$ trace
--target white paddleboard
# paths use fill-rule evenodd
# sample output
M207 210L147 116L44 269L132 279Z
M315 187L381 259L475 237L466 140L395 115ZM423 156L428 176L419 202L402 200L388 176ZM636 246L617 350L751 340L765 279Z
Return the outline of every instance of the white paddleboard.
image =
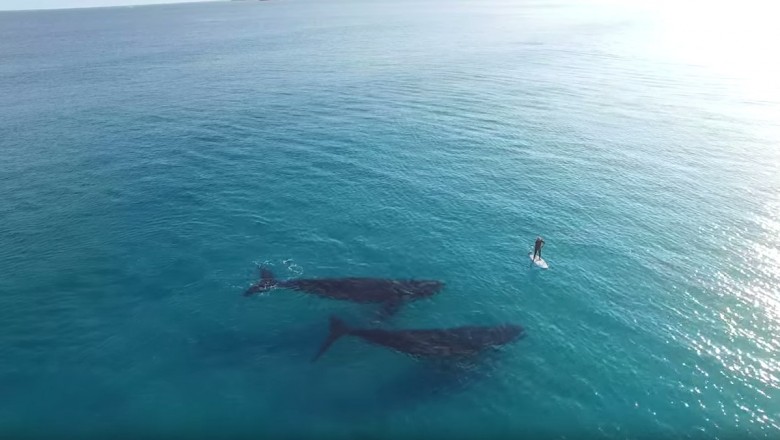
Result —
M548 269L548 265L545 260L538 256L534 259L533 256L533 252L529 252L529 258L533 263L535 265L543 269Z

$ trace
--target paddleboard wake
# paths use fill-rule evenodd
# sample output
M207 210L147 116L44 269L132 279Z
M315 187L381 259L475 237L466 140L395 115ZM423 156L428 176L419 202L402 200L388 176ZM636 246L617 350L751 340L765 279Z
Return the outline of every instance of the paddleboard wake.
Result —
M529 252L528 256L531 261L532 261L534 265L543 269L548 269L548 265L545 260L538 256L534 259L533 256L533 252Z

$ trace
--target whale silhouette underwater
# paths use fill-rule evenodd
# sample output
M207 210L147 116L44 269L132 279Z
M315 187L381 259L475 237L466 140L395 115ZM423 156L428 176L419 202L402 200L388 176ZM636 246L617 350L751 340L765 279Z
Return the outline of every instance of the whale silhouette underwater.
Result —
M342 336L354 336L374 345L381 346L418 358L443 360L473 359L480 353L506 345L525 337L525 328L514 324L487 326L463 326L450 328L393 330L378 328L353 328L336 316L330 316L329 335L311 361L316 361ZM326 298L366 304L374 303L382 305L382 314L386 317L396 313L404 303L433 296L444 287L444 283L437 280L422 280L348 277L342 278L322 278L277 280L269 269L260 266L260 280L252 285L244 292L244 297L277 289L285 289L307 293Z
M397 312L401 305L407 302L429 297L440 291L444 286L443 282L434 280L391 279L350 277L344 278L322 278L277 280L268 268L260 267L260 280L252 285L245 291L244 296L250 296L275 289L286 289L303 292L326 298L366 304L372 303L381 304L384 315L391 315Z
M330 333L312 361L319 359L332 345L336 340L345 335L354 336L372 344L386 347L399 352L422 358L456 359L472 357L488 349L502 346L524 337L524 330L522 326L509 324L494 326L466 326L442 329L385 330L377 328L351 328L335 315L330 317Z

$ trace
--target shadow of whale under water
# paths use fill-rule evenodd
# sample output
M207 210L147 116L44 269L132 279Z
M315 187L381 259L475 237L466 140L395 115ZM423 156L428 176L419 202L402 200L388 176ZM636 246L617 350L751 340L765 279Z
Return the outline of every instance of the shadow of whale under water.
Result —
M348 422L355 417L385 416L389 412L407 412L421 406L436 405L464 395L492 377L497 369L498 363L484 359L478 362L458 363L444 363L427 360L414 360L412 365L405 366L384 377L376 377L375 383L348 390L346 394L332 391L329 387L301 390L296 391L296 396L289 396L286 410L294 413L303 412L332 420L342 420Z

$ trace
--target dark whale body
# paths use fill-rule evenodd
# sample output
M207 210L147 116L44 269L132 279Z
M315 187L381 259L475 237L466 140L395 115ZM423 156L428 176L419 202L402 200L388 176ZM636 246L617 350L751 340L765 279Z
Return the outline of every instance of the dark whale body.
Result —
M336 317L330 317L330 332L327 339L313 359L314 362L327 351L333 343L342 336L347 335L358 337L372 344L383 346L404 353L419 357L438 358L465 358L473 356L489 348L496 347L507 344L521 338L524 334L524 329L518 325L482 326L467 326L443 329L395 330L349 328L343 321Z
M443 288L444 282L433 280L403 280L376 278L360 278L356 277L338 278L304 279L276 280L269 269L261 268L261 280L248 288L244 295L249 296L276 288L283 288L307 293L330 299L350 301L360 303L381 303L386 315L394 314L404 302L431 296Z

